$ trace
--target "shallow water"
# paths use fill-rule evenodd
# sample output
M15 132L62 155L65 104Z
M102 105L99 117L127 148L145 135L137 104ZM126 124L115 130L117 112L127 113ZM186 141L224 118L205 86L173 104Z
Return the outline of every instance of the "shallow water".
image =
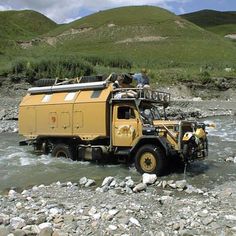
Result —
M22 138L15 134L0 134L0 192L4 192L11 188L22 189L35 185L44 184L49 184L58 181L64 182L69 181L74 182L78 182L81 177L85 176L89 178L95 179L97 183L101 182L105 176L114 176L121 179L127 176L131 176L134 180L138 181L141 177L136 171L134 167L128 167L124 165L107 165L103 166L94 164L89 162L74 162L69 160L52 158L50 155L37 155L32 152L32 147L19 147L18 143ZM236 180L236 164L224 162L224 157L235 156L236 152L236 117L216 117L205 121L217 123L215 129L208 129L209 135L209 157L203 161L197 161L187 168L186 178L188 182L198 187L213 187L216 185L228 180ZM184 175L182 169L175 171L161 179L183 179Z

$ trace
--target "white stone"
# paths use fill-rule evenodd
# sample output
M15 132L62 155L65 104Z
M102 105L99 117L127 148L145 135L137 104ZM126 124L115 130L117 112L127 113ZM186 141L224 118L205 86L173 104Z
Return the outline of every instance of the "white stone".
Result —
M130 188L134 187L134 181L131 179L130 179L126 182L126 186Z
M26 226L25 220L19 217L12 217L14 218L10 219L10 224L13 229L20 229L24 227L25 226Z
M187 185L187 181L185 180L179 180L181 181L176 181L175 183L177 188L184 189L185 189Z
M14 196L18 193L17 192L13 190L9 190L8 195L9 196Z
M103 181L101 187L102 185L102 187L106 185L109 186L110 184L114 179L114 177L110 176L106 177Z
M92 206L88 213L90 216L94 215L97 211L95 207L93 206Z
M129 222L130 222L135 225L139 227L141 227L141 226L138 220L133 217L132 216L129 220Z
M101 217L101 213L97 213L92 216L95 220L99 220Z
M60 210L57 208L51 208L49 211L49 213L53 216L58 215L56 214L60 213Z
M145 173L141 176L143 177L143 182L142 180L143 183L148 185L149 184L153 184L157 179L157 175L155 174L151 174Z
M81 179L80 177L79 184L81 185L85 185L87 183L88 179L86 177L82 177Z
M113 225L109 225L109 229L113 231L117 229L117 226Z
M108 211L108 214L111 216L115 216L119 211L120 210L112 209Z
M236 155L234 158L234 163L236 163Z
M87 184L86 182L85 187L89 187L93 185L95 185L95 180L89 179L88 178Z
M38 226L40 230L44 229L45 228L51 228L52 226L52 224L48 222L43 222L45 223L42 223L39 225Z
M18 209L22 209L22 207L23 207L21 202L17 202L16 205L17 210Z
M227 220L236 221L236 215L225 215L225 217Z

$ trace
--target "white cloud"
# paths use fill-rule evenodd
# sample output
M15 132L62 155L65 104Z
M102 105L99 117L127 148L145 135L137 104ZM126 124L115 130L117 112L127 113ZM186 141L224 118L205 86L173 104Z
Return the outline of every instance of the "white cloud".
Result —
M49 0L0 0L0 10L5 10L14 9L19 10L26 9L30 9L38 11L44 14L55 21L59 23L68 22L69 20L78 19L80 15L84 15L85 8L89 12L96 12L100 10L103 10L111 8L116 7L131 5L152 5L159 6L165 8L169 10L173 10L170 3L176 3L183 4L192 0L135 0L137 1L131 0Z

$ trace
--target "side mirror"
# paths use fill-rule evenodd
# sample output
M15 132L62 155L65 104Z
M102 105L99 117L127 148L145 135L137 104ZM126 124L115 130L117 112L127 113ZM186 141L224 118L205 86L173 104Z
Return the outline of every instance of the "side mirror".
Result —
M125 113L125 119L130 119L130 114L127 110Z

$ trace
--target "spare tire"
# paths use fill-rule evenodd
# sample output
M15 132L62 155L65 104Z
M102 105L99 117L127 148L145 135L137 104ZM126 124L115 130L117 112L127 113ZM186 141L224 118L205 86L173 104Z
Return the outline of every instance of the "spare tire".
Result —
M54 85L55 81L55 79L40 79L35 82L35 86L38 87L50 86Z

